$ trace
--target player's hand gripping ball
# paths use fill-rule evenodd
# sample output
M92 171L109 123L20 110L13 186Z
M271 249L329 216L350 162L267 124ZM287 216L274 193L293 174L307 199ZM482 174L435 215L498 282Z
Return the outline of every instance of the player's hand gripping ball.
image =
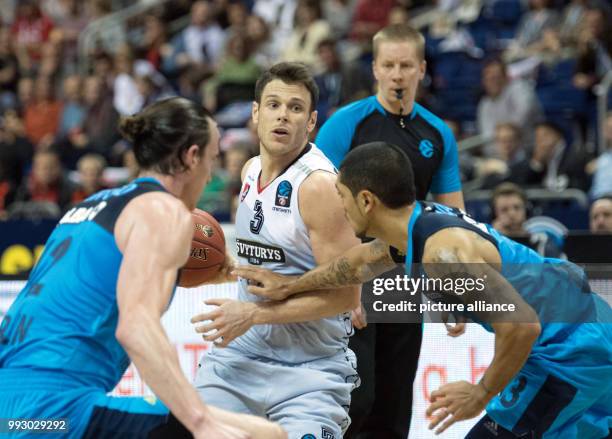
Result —
M182 287L193 287L202 284L215 278L218 274L225 261L226 255L224 233L219 223L209 214L199 209L194 209L192 215L194 226L194 233L191 245L190 255L188 261L181 270L178 284Z

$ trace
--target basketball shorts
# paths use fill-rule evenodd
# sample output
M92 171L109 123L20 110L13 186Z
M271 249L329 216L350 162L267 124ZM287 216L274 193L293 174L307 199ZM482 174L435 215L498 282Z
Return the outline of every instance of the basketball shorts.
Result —
M250 357L235 349L229 348L214 348L203 357L196 379L196 388L205 403L230 411L261 416L278 423L288 432L289 439L340 439L351 422L348 414L351 390L358 385L355 355L348 349L331 357L298 364L283 363L259 357Z
M531 434L544 438L570 438L593 439L606 438L612 428L612 324L598 323L585 323L574 326L561 337L548 340L545 345L536 345L524 366L503 391L488 404L487 413L493 421L520 437Z

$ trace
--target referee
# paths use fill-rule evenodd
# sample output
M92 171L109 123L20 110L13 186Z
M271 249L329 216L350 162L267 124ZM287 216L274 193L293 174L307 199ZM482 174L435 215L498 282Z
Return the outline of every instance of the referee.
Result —
M425 73L424 38L418 31L404 24L387 26L373 37L373 72L378 84L377 94L347 105L333 114L321 128L316 140L317 145L338 168L347 152L359 145L374 141L384 141L401 147L413 163L417 199L425 199L430 191L437 202L464 209L464 204L459 174L457 145L450 129L442 120L415 102L417 88ZM406 439L409 431L412 403L412 388L417 368L422 336L422 324L392 323L367 325L363 307L353 312L353 324L359 329L351 339L349 346L357 354L358 369L362 385L353 392L350 413L352 423L344 438L353 439ZM449 329L449 335L456 336L463 332L465 326L461 324ZM371 284L363 287L364 294L373 290Z

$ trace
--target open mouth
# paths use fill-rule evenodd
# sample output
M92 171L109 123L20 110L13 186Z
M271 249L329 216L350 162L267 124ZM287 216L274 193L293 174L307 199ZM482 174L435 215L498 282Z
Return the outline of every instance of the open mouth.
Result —
M277 136L286 136L290 133L289 132L287 129L283 128L277 128L273 130L272 129L272 133Z

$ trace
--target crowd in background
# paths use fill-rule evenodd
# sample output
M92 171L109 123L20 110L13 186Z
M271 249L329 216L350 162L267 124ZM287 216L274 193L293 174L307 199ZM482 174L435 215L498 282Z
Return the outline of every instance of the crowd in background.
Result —
M318 107L319 127L336 108L374 93L375 84L371 71L371 37L385 25L412 20L427 36L428 73L416 100L445 118L458 140L478 133L486 139L482 146L460 153L462 176L472 189L493 189L508 181L523 188L534 187L560 193L569 188L581 189L594 201L612 194L612 113L606 114L604 136L598 134L594 89L612 67L612 11L606 1L502 0L440 0L433 2L410 0L259 0L163 1L126 21L109 21L95 36L94 44L84 49L79 38L92 22L111 15L120 2L108 0L1 0L3 21L0 31L0 219L57 217L93 192L128 181L138 173L130 146L117 134L118 117L134 113L156 100L177 94L198 101L214 112L223 130L220 159L213 177L198 205L223 220L231 219L240 185L241 166L258 151L258 139L249 117L255 82L263 70L280 60L305 62L312 69L321 92ZM452 60L456 58L469 73L454 74ZM491 32L485 24L502 23ZM605 208L612 219L612 200Z

